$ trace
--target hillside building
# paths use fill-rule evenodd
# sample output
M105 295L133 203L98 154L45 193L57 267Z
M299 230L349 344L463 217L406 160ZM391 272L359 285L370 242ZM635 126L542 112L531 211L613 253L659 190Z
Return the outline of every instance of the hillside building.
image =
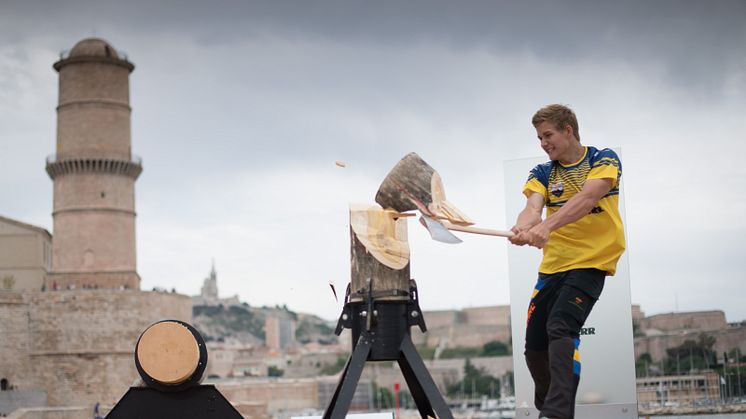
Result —
M0 291L9 291L18 292L42 290L46 276L51 269L52 259L52 235L45 229L5 217L0 216Z
M235 295L231 297L220 299L218 293L217 274L214 261L213 261L210 273L204 280L200 295L193 297L192 299L194 306L216 306L221 305L228 307L241 304L238 295Z
M295 322L293 319L276 316L268 316L265 321L265 343L269 349L277 351L282 351L296 345L295 334Z

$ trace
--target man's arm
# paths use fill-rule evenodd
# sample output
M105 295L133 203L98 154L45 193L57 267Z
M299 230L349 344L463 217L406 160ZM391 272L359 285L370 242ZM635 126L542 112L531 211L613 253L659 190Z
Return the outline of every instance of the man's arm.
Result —
M578 220L589 213L597 204L612 188L614 180L610 178L587 179L581 191L570 199L555 213L541 222L533 226L530 230L522 232L516 237L516 241L524 241L530 245L539 248L543 248L546 244L549 238L549 234L553 231Z
M542 222L541 216L544 205L544 198L542 194L534 192L528 196L526 206L518 215L516 223L510 230L517 235L507 239L512 243L516 245L522 246L529 243L524 236L523 238L521 233L529 231L533 227Z

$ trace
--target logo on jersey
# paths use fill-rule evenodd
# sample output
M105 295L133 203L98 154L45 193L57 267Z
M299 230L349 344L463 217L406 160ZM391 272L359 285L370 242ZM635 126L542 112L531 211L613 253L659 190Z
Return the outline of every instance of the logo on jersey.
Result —
M550 191L551 194L558 198L563 194L564 190L564 186L561 182L551 186Z

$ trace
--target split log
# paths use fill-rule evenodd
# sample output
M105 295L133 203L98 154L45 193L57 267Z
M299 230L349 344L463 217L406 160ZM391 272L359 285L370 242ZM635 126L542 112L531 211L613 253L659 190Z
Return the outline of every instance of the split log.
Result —
M351 286L350 302L361 302L369 293L375 300L408 300L410 268L406 218L398 216L397 212L385 210L377 206L359 205L350 205L351 267Z
M448 220L452 223L460 225L469 225L474 224L472 220L446 199L441 177L434 169L415 153L409 153L396 164L381 184L374 200L384 208L389 208L401 212L413 210L419 210L424 214L432 218Z

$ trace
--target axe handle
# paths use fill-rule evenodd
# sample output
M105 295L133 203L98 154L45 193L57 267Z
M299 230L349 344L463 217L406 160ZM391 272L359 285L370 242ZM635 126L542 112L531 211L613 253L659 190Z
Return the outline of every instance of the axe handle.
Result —
M442 221L442 223L446 228L450 230L470 233L477 234L494 236L507 237L513 237L514 233L510 231L505 231L489 229L467 226L462 226L451 223L446 221Z

